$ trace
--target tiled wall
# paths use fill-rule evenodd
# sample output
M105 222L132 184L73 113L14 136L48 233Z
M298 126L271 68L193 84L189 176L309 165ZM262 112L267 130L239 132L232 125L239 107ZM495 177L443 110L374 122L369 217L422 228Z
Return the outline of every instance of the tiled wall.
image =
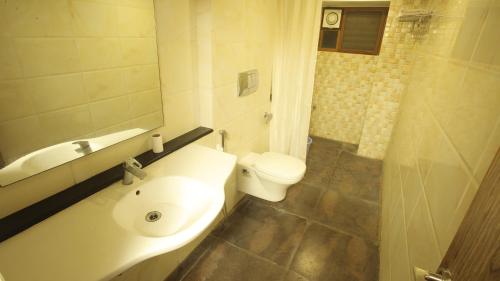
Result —
M73 139L99 136L109 133L138 127L148 129L159 127L162 123L160 86L159 81L153 1L134 0L122 1L97 0L93 1L76 0L66 1L40 1L21 0L0 2L0 134L1 138L0 147L4 160L10 162L22 155L43 147Z
M500 45L500 0L438 1L422 2L414 1L417 7L430 8L440 15L432 18L429 32L418 40L415 52L415 62L407 91L404 96L399 116L384 164L383 197L382 208L381 281L400 281L413 280L412 271L414 266L435 271L447 250L500 144L500 55L497 51Z
M400 96L406 85L411 64L411 51L414 45L414 40L408 32L410 25L399 23L396 18L401 7L400 1L392 1L389 12L380 54L376 56L330 52L318 52L310 131L312 135L345 142L359 144L359 154L363 156L380 159L384 157L399 106Z
M274 33L275 29L274 22L277 17L277 0L268 1L214 0L212 4L212 18L213 30L212 53L213 69L212 73L213 97L213 128L218 129L223 129L227 131L226 148L228 152L241 156L251 151L262 152L268 150L269 136L269 125L265 123L264 112L270 111L271 78L272 74ZM237 97L237 73L257 68L259 75L259 87L257 92L245 97Z
M164 129L167 135L175 136L182 132L185 132L199 125L199 105L196 75L197 75L197 39L195 5L198 0L187 1L173 0L155 0L155 9L157 24L158 48L161 82L161 87L163 95L163 112L165 116L165 120Z
M227 130L226 151L241 156L250 151L263 152L268 149L269 128L263 119L264 112L270 109L269 95L271 86L271 77L273 48L267 47L273 43L274 20L277 12L277 1L195 0L191 1L177 0L163 0L164 6L162 18L170 18L169 22L180 23L191 36L184 35L179 31L180 39L174 41L172 56L168 61L184 62L183 66L171 68L177 80L168 82L161 89L175 87L182 88L177 96L182 97L185 93L189 97L193 87L197 87L197 97L200 123L216 130L222 129ZM155 257L131 268L113 280L115 281L163 280L194 248L208 233L208 231L190 244L173 252ZM246 97L237 97L236 77L238 72L249 70L258 68L260 76L260 86L258 92ZM234 173L225 188L226 208L229 212L243 195L236 190L236 176ZM218 142L217 134L212 134L205 139L203 144L214 148ZM188 106L198 106L179 99L181 111ZM169 108L167 104L166 111L167 121L169 118ZM185 42L177 47L175 41ZM194 67L187 62L194 62ZM168 62L166 66L168 72L169 67ZM165 126L169 127L168 120Z

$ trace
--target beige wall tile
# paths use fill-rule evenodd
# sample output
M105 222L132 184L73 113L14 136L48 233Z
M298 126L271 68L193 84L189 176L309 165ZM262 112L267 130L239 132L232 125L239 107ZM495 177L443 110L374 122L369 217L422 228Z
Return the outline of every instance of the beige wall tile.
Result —
M446 142L441 147L437 152L439 156L439 160L433 162L428 176L425 182L425 191L431 214L436 230L439 245L443 254L451 241L447 241L445 236L447 225L450 219L453 215L466 189L469 180L467 174L460 165L459 160L451 148Z
M121 38L121 47L123 54L121 61L121 65L131 65L150 64L157 63L158 60L156 46L156 40L153 38Z
M44 36L45 31L43 11L43 4L38 1L9 1L4 3L3 2L7 24L7 35L14 34L20 36Z
M94 131L87 135L88 138L98 137L126 130L128 130L131 128L136 128L132 125L133 121L133 118L132 120L121 123L107 127L104 128L96 131Z
M388 246L389 250L390 276L391 280L411 280L411 272L408 265L409 265L408 251L406 237L406 230L405 228L402 214L394 220L393 224L392 232L389 236L390 245Z
M408 230L407 230L409 249L410 265L415 266L433 271L437 270L437 268L441 260L441 253L440 255L438 244L434 235L435 232L433 227L431 218L426 205L425 197L421 196L418 200L415 210L408 224Z
M27 39L16 39L15 42L16 51L22 65L24 75L28 77L33 76L56 74L72 72L76 72L81 70L80 64L80 60L78 56L78 50L73 39L39 38L33 39L29 38Z
M194 128L197 124L197 120L194 119L192 114L195 109L193 104L194 104L192 92L187 92L182 94L174 95L167 95L163 97L163 111L165 115L165 123L167 134L171 136L175 136L175 132L184 131Z
M449 219L445 232L442 234L443 240L445 243L442 247L447 250L449 247L463 220L478 190L478 186L474 183L470 183L466 189L453 215Z
M0 80L7 79L12 79L22 77L23 73L21 62L18 58L16 52L15 48L14 43L10 38L6 37L0 37Z
M393 208L382 214L382 221L387 221L387 216L403 211L408 222L407 239L410 260L409 269L417 266L434 271L447 250L466 213L489 166L500 145L500 125L498 92L500 76L491 47L498 45L491 26L497 19L489 17L495 14L494 1L472 0L458 3L431 1L435 11L452 16L448 21L432 19L428 36L422 37L415 45L415 62L412 67L407 89L402 99L400 112L383 167L393 167L399 164L402 170L406 169L409 174L403 182L403 193L407 196L403 210ZM396 191L389 191L394 188L392 180L383 182L383 189L391 189L382 195L390 200L382 200L383 209L395 204L390 201ZM424 184L425 193L414 194L410 192L419 182ZM393 231L394 225L382 223L382 233ZM392 267L381 262L381 273L387 272ZM416 159L418 170L410 167L411 159ZM387 252L387 243L381 242L381 252ZM410 142L415 145L415 154L407 148ZM404 250L398 251L394 254L404 254ZM390 281L397 280L391 275Z
M87 105L83 105L43 114L39 116L41 130L50 143L58 143L74 139L81 138L93 130L92 122L88 122L91 118L89 108Z
M156 111L162 111L162 102L160 89L156 90L138 93L130 95L131 112L131 116L137 117L143 115Z
M83 74L83 80L85 92L88 97L89 101L95 101L117 96L124 95L126 91L124 83L124 77L126 73L124 69L112 69L110 70L87 72Z
M422 193L424 189L423 185L418 168L415 164L414 166L409 169L406 177L403 183L403 189L402 187L404 201L405 213L405 218L408 222L415 209L417 203L417 199Z
M493 159L500 147L500 117L497 121L497 124L493 132L490 137L490 138L483 151L480 159L477 165L474 170L474 175L477 182L480 183L483 179Z
M4 8L5 6L5 35L24 36L70 36L74 35L73 22L71 15L71 8L69 1L49 0L43 1L5 1Z
M138 8L125 6L117 7L117 23L118 31L120 36L138 36L140 37L147 36L150 37L155 35L154 12L151 10Z
M1 150L5 161L10 162L23 155L34 150L42 147L49 143L40 127L39 118L34 116L18 119L17 119L6 122L0 123L0 135L2 136L2 140L0 143L0 152Z
M160 87L159 80L159 72L158 65L153 65L137 66L124 69L124 80L125 90L130 93L135 92L148 90L155 89Z
M215 87L223 86L236 81L237 75L240 72L250 70L250 68L245 68L246 60L246 52L248 52L243 42L238 43L232 43L215 44L213 47L213 80ZM262 76L262 72L260 75Z
M0 122L1 122L27 116L35 113L35 109L32 101L30 92L25 90L25 86L23 82L18 80L19 81L8 81L0 82ZM16 106L20 103L23 106Z
M72 17L72 6L70 1L51 0L40 2L42 6L42 9L45 19L46 35L51 36L71 36L75 35L75 29L73 23L74 17Z
M161 111L157 111L152 113L151 113L132 120L131 119L132 128L139 128L147 130L150 130L161 127L161 126L166 124L163 113ZM178 136L190 130L185 130L183 131L176 131L174 136ZM198 126L190 128L193 129Z
M499 56L496 46L500 45L500 32L498 28L500 24L500 6L492 3L488 11L488 15L484 26L476 49L473 56L473 61L495 66L497 67L500 66L500 54Z
M466 74L463 86L456 94L455 99L459 104L452 113L450 123L445 129L450 136L453 143L464 158L466 162L471 168L475 167L480 156L493 130L500 115L500 95L497 93L500 88L500 72L492 72L473 68L469 68Z
M93 103L89 104L90 114L91 112L91 117L94 128L99 129L120 123L129 120L130 104L130 100L129 96L123 96L100 101Z
M122 65L122 47L121 49L120 39L116 38L79 38L75 40L80 53L82 70L92 70L103 69Z
M195 58L192 48L194 48L193 42L189 40L172 40L175 42L169 42L168 44L164 44L160 41L159 49L160 51L160 60L166 64L168 64L162 70L162 81L166 94L174 94L190 90L195 87L195 69L193 66Z
M30 79L24 81L28 90L31 92L32 100L37 112L41 113L77 105L86 104L88 101L88 97L83 89L82 76L79 72L78 74L62 75L46 77L42 78Z
M75 35L80 36L115 36L119 34L118 30L117 13L115 6L97 2L73 0L71 3L71 11L73 15L73 23L75 31Z
M469 6L464 15L467 21L462 23L461 27L456 40L452 54L452 57L462 60L468 60L471 58L476 45L477 39L479 37L481 28L482 28L487 15L488 11L487 1L470 1Z
M434 120L431 112L426 106L423 111L425 115L417 124L416 133L420 136L419 143L416 147L416 154L419 167L422 178L425 181L430 170L431 166L434 161L439 161L439 157L438 150L442 146L445 141L444 136Z
M8 35L8 31L7 12L7 3L5 2L1 3L0 4L0 37L3 37Z
M138 8L146 9L150 11L154 11L154 1L152 0L120 0L119 3L120 5L125 6L133 7ZM116 2L115 0L105 0L107 1Z

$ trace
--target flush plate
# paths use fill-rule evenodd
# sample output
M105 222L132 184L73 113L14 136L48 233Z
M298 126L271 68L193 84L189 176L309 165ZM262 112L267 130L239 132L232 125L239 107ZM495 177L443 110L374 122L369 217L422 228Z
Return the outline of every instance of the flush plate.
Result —
M244 72L242 72L238 74L238 96L240 97L249 95L257 91L258 90L259 80L258 69L253 69L255 70L251 70Z

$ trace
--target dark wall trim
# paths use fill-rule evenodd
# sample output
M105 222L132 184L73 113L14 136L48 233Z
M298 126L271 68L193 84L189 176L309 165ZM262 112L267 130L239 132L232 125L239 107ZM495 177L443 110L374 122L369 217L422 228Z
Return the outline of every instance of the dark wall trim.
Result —
M120 180L123 176L123 169L121 165L117 165L97 175L38 202L5 217L0 219L0 242L4 241L13 236L44 220L57 213L86 198ZM135 157L144 167L157 161L171 153L213 132L213 130L205 127L199 127L165 143L164 144L164 152L157 154L149 150Z

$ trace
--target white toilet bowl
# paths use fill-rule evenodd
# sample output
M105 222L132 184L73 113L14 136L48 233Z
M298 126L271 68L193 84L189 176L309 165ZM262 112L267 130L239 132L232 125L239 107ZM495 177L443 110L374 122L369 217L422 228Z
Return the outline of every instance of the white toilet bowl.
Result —
M267 152L262 154L250 153L238 161L238 189L243 192L266 200L275 202L283 200L286 196L287 188L300 181L303 177L305 173L306 167L305 163L301 160L297 158L283 154L271 152Z

